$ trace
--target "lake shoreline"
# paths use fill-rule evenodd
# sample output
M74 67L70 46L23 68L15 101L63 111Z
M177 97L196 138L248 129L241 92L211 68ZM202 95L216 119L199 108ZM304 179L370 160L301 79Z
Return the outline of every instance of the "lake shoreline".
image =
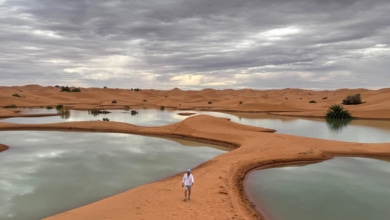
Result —
M182 198L182 192L180 188L182 173L153 183L140 186L120 194L62 213L46 218L55 220L66 219L178 219L186 218L199 219L213 218L218 219L263 219L260 213L251 205L251 201L246 196L243 182L247 173L259 167L279 164L313 160L326 160L336 156L390 156L390 143L357 143L325 140L274 133L272 128L268 129L244 125L232 122L227 119L203 115L195 115L179 122L164 126L154 127L147 127L131 125L126 123L97 121L71 122L33 125L4 123L0 123L0 130L46 130L99 131L151 135L161 137L168 136L201 141L221 142L238 147L228 153L216 157L194 168L193 172L197 180L191 202L183 203ZM323 104L319 105L307 104L307 99L319 99L326 94L338 94L335 101L351 93L360 92L370 105L348 106L350 112L357 117L390 118L387 113L390 109L390 104L378 105L379 96L385 98L390 96L390 92L386 89L379 91L363 90L344 90L315 92L307 94L308 98L300 103L286 101L285 96L301 95L308 93L303 90L286 89L273 91L250 91L247 97L243 94L235 96L235 91L201 91L197 94L180 90L160 92L159 99L151 100L154 96L150 90L147 94L131 93L131 95L139 95L141 101L138 105L134 103L128 103L132 108L136 106L142 108L157 108L162 105L161 99L174 96L176 101L169 100L170 107L181 105L181 108L205 109L219 111L224 108L228 111L234 110L247 112L259 109L263 111L274 111L295 112L294 116L306 115L315 117L324 115L328 105ZM110 107L110 93L103 97L104 89L96 90L99 95L93 98L89 92L88 99L77 98L81 101L75 104L73 99L72 104L75 108L82 106L86 108L104 106L94 104L100 99L107 103L106 108ZM215 98L221 97L219 106L210 107L200 103L206 103L211 94ZM61 96L69 96L62 94L50 99L40 100L42 105L54 105L56 100L62 102ZM258 92L260 96L269 95L259 104L250 102ZM53 88L38 87L41 97L53 92ZM189 103L185 100L192 100L198 94L206 94L203 98L199 98L197 103ZM225 97L236 97L231 103L222 103ZM13 115L7 110L0 110L0 115ZM242 100L247 105L235 104ZM274 99L270 100L270 95L276 97L280 102ZM28 86L21 89L27 93ZM148 94L147 102L142 101ZM84 94L71 94L76 97ZM164 106L169 108L166 101ZM28 103L23 106L33 105ZM35 92L33 97L38 96ZM329 103L335 102L330 99Z

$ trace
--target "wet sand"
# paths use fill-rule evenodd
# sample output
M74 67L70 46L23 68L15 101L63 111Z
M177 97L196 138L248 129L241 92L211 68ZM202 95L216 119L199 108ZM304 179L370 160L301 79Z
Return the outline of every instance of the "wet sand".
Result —
M390 143L367 144L324 140L273 133L272 128L262 128L238 124L226 119L203 115L196 115L177 123L158 127L143 127L125 123L97 121L56 123L50 124L16 124L0 122L0 130L59 130L116 132L178 138L222 145L234 148L231 152L215 157L192 170L196 179L191 202L182 202L183 193L181 187L182 173L153 183L147 184L79 208L46 218L51 220L64 219L182 219L263 219L245 195L243 185L244 177L251 169L272 166L287 163L319 161L329 159L336 155L367 156L390 156ZM390 120L390 101L390 89L375 90L357 89L343 89L331 91L315 91L295 89L273 90L220 90L184 91L177 89L164 91L152 90L143 90L138 92L125 89L81 88L81 93L61 93L59 88L30 85L21 87L0 87L0 106L15 105L22 107L44 107L62 104L68 108L85 110L94 108L107 109L135 108L159 108L163 106L167 109L226 111L234 113L263 112L268 114L289 115L304 117L324 117L328 108L333 104L339 104L347 95L361 94L364 104L344 107L355 117ZM16 117L21 115L9 108L0 108L0 117ZM22 97L13 97L13 93L17 93ZM317 103L308 103L313 99Z

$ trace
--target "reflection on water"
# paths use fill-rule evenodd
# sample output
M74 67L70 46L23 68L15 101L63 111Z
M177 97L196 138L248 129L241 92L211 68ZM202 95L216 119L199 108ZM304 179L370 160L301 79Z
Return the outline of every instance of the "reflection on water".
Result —
M179 116L177 111L163 111L151 109L140 109L136 115L132 114L130 110L109 110L110 113L106 114L91 114L87 111L75 110L70 110L68 115L64 117L56 115L57 116L39 117L18 117L2 119L0 121L7 122L28 124L45 123L69 122L72 121L94 121L98 120L102 121L104 117L107 118L111 121L123 122L143 126L158 126L165 125L177 122L182 120L188 116ZM51 111L49 110L45 113L57 113L57 110ZM43 113L44 109L42 109L38 112ZM25 114L27 112L22 112Z
M70 209L151 181L157 180L182 171L182 167L194 166L223 152L210 148L183 148L179 141L174 142L153 138L123 134L51 132L12 131L0 133L1 143L9 145L11 149L0 154L0 204L7 204L0 207L0 219L10 217L14 219L30 219L34 215L41 217ZM275 129L280 133L324 139L369 143L390 142L390 121L362 120L353 120L346 124L330 125L323 119L311 119L271 116L264 114L255 114L239 116L216 112L204 112L190 111L199 114L205 114L227 118L234 122L255 126ZM71 110L69 117L54 116L34 118L7 118L0 121L18 123L48 123L72 121L102 120L104 116L110 120L145 126L160 126L177 122L189 117L178 115L179 111L163 111L141 108L136 116L125 110L110 110L110 114L93 116L86 111ZM329 173L353 177L352 180L339 180L333 177L321 177L315 174L297 179L306 180L305 184L290 184L290 180L283 174L274 175L282 179L258 178L264 181L269 180L270 186L261 182L262 190L259 195L265 192L274 192L271 188L276 182L287 184L275 197L264 194L264 197L281 204L280 199L293 202L303 197L307 201L322 201L321 205L332 206L334 198L327 198L320 200L316 197L311 198L305 194L295 194L288 200L283 193L298 192L302 188L315 187L307 194L329 195L326 184L320 189L318 184L325 179L340 183L348 188L332 190L342 195L341 191L346 191L357 186L349 186L347 181L358 182L365 178L338 167L343 163L323 169ZM281 206L300 217L286 219L319 219L318 215L314 218L300 216L302 211L297 208L287 208L293 204ZM384 183L365 183L370 188L380 189L379 193L374 194L374 200L368 196L371 192L362 193L371 201L377 200L376 196L386 190L377 186ZM256 195L256 190L261 190L258 186L257 177L253 177L253 186L248 189ZM390 176L386 173L371 170L372 174L378 173L377 177L368 177L372 180L380 179L379 175ZM361 202L361 198L338 199L348 205L350 199ZM370 167L370 163L365 163L365 169L379 169L380 166ZM377 219L372 217L368 218L338 218L337 216L330 219ZM388 213L383 213L380 219L389 219ZM387 198L383 198L382 204L389 204ZM54 204L62 197L61 204ZM302 203L300 207L311 207ZM303 210L303 213L310 213L310 210ZM47 204L53 204L49 209ZM359 216L367 217L364 213Z
M341 129L347 126L352 120L353 119L328 119L327 117L326 122L327 124L330 129L334 131L341 131Z
M107 133L95 133L44 131L1 131L0 136L1 143L8 145L10 149L0 154L0 219L38 219L71 209L121 192L143 184L158 180L181 172L186 169L194 167L226 151L208 147L199 143L194 147L184 147L180 143L157 138L136 135ZM191 142L187 142L186 146L192 146Z
M249 190L255 199L257 206L262 208L269 216L273 220L302 220L306 219L327 220L344 220L348 219L361 220L379 220L390 219L390 210L388 206L390 203L390 190L389 186L390 178L390 163L385 161L366 158L358 158L337 158L319 163L302 166L296 166L273 168L252 172L247 177L246 182Z
M279 133L316 138L343 141L367 143L390 142L390 121L372 120L354 120L340 124L328 124L325 119L302 118L275 116L262 113L240 114L240 116L217 112L210 112L188 111L197 114L205 114L214 116L227 118L234 122L249 125L274 129ZM110 110L111 113L93 116L86 111L71 110L68 118L61 118L60 116L42 117L6 118L0 121L16 123L51 123L69 121L79 121L102 120L107 117L110 121L115 121L128 123L143 126L160 126L178 122L190 116L178 115L183 111L162 111L154 109L139 109L137 115L131 115L130 111L124 110Z

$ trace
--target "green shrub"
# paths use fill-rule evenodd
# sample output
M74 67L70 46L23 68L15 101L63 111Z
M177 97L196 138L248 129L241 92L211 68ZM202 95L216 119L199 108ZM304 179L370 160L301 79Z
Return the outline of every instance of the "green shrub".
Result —
M64 106L62 104L58 104L56 107L57 110L59 110L63 109Z
M318 103L314 100L310 100L309 103Z
M61 86L61 92L81 92L81 89L79 88L75 88L71 89L70 87L66 86Z
M57 109L58 113L60 113L61 116L69 116L70 114L70 110L66 108L60 108L62 109ZM64 117L67 118L69 117Z
M344 109L342 105L337 104L333 104L328 110L326 114L326 118L329 119L341 120L348 119L352 119L352 117L348 110Z
M18 97L22 97L17 93L16 93L11 96Z
M346 105L351 105L360 104L362 103L361 99L360 94L356 94L352 96L348 96L343 100L343 104Z
M9 105L4 106L4 108L17 108L17 105L13 104Z
M61 86L61 92L70 92L70 88L67 86Z
M94 108L94 109L89 110L88 113L93 115L95 116L101 114L108 114L112 112L106 110L102 110Z
M75 88L70 91L72 92L81 92L81 89L79 88Z
M131 115L137 115L139 113L135 110L131 110Z

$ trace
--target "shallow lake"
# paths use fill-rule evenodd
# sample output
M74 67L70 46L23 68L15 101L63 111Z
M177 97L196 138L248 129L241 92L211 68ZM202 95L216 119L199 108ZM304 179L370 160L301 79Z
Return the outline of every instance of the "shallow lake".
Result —
M267 128L275 129L278 133L317 138L324 139L345 141L367 143L390 142L390 120L386 121L372 120L353 120L345 126L335 128L330 125L323 119L301 118L277 116L271 116L263 113L243 114L243 116L217 112L181 111L162 111L154 109L137 109L138 115L131 115L130 111L120 110L108 110L112 113L106 114L92 115L87 111L71 110L69 116L65 117L58 116L42 117L20 117L0 119L0 121L5 122L32 124L37 123L50 123L70 121L77 121L100 120L107 117L111 121L115 121L144 126L160 126L178 122L190 116L182 116L177 113L189 112L196 114L205 114L220 117L229 118L231 121L243 124ZM24 113L56 113L57 111L53 109L43 109L19 109Z
M224 152L215 148L201 147L184 147L176 142L155 138L124 134L100 133L88 133L21 131L0 132L1 143L11 145L11 149L0 154L0 175L5 176L0 182L0 201L10 205L0 208L0 220L4 216L8 219L23 219L16 216L26 217L37 209L41 216L46 216L88 203L145 183L163 178L181 172L185 167L186 163L173 162L185 155L192 155L196 157L193 167ZM322 119L302 119L291 117L277 117L264 114L253 114L241 116L217 112L208 112L186 111L198 114L205 114L228 118L232 121L249 125L275 129L280 133L325 139L369 143L390 142L390 121L360 120L354 120L345 126L337 127L328 124ZM165 125L180 121L191 116L181 116L177 114L184 111L164 111L149 109L139 109L137 115L131 115L130 111L120 110L110 110L111 114L102 114L95 116L85 111L72 110L69 116L32 117L2 119L0 121L18 123L49 123L69 121L101 120L108 117L112 121L117 121L146 126L158 126ZM76 190L76 198L67 198L69 206L65 207L64 202L57 204L58 208L48 210L47 204L58 202L59 195L68 196L67 191ZM25 208L27 204L31 203L36 195L32 196L29 190L24 189L32 189L43 197L37 200L37 207ZM80 187L89 185L88 180L91 185L101 181L102 185L97 186L98 190L83 194L85 190ZM255 192L263 183L258 183L256 178L252 177L252 182L248 184L250 192ZM169 172L158 171L154 173L150 158L159 162L158 169L166 167ZM35 109L33 113L56 113L57 110ZM63 182L62 188L44 186L51 183L57 184ZM33 171L28 167L47 167L40 172ZM131 173L130 168L137 169L139 175L127 175ZM80 174L77 169L75 174L71 173L77 166L83 166ZM143 180L144 175L153 177L137 183L139 177ZM32 113L31 109L24 109L25 113ZM252 193L259 204L260 198ZM136 184L132 185L135 176L137 176ZM100 166L96 165L101 161L105 162ZM63 165L55 165L62 160ZM253 172L254 177L259 172ZM14 171L9 167L16 167ZM80 178L83 182L77 183ZM30 154L34 156L29 160ZM16 201L14 205L10 201ZM172 146L178 147L173 150ZM52 162L54 167L49 166Z
M246 181L252 196L256 197L255 202L257 207L261 209L264 215L273 220L347 220L351 219L356 220L379 220L390 219L390 190L389 186L390 180L390 164L386 161L374 159L353 157L338 157L333 159L314 164L264 169L259 171L253 171L247 175Z
M0 137L1 143L11 146L9 150L0 153L0 219L14 219L21 220L38 219L81 206L124 191L137 186L162 179L184 171L188 168L194 167L226 151L195 142L176 141L137 135L106 133L63 132L53 131L0 131ZM180 182L176 190L172 185L172 191L181 195Z

